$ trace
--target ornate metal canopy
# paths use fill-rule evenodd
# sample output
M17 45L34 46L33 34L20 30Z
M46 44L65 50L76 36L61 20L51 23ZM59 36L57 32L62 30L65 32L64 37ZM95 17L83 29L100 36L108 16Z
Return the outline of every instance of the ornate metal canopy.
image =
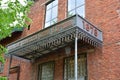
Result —
M42 55L50 52L66 45L75 39L75 35L77 35L78 39L82 40L96 47L102 45L102 31L100 30L89 22L78 15L75 15L57 23L46 28L35 33L31 35L16 41L8 45L7 44L8 53L17 56L22 57L28 59L33 59L38 57Z

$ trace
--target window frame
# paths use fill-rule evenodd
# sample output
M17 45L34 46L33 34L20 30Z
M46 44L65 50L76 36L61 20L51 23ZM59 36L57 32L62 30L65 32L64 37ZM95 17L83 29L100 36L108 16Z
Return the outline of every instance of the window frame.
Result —
M54 80L55 72L55 61L47 61L49 62L45 62L38 65L38 80L43 80L41 79L42 77L42 66L44 66L46 64L52 64L53 66L53 80Z
M85 64L86 62L85 66L86 64L85 69L86 67L86 73L85 80L88 80L88 71L87 58L87 53L80 53L82 54L78 54L78 56L84 55L86 59ZM67 80L65 78L65 67L66 63L65 65L65 60L70 58L74 58L74 55L70 56L64 58L63 67L63 80Z
M55 7L57 7L57 17L52 19L52 18L49 21L46 22L47 5L48 5L56 0L49 0L45 3L45 15L44 15L44 25L43 28L46 28L56 23L56 22L58 22L58 7L60 6L58 4L59 4L59 0L57 0L58 2L56 5L53 6L53 5L51 9L55 8ZM57 19L55 23L51 24L51 20L54 20ZM46 27L45 25L46 25L46 23L50 22L50 25ZM51 15L52 15L52 14ZM52 16L51 16L52 17Z
M67 12L66 16L69 17L72 15L69 16L69 12L73 11L75 10L75 14L79 14L77 13L76 13L78 8L82 7L83 5L84 7L84 16L82 16L83 18L87 15L85 15L86 11L85 6L86 8L85 4L86 6L86 1L84 0L84 4L77 6L76 2L77 4L76 0L75 1L75 8L70 10L71 11L68 11L69 4L69 0L67 0ZM72 17L74 15L73 13ZM80 14L80 16L81 16L81 15Z

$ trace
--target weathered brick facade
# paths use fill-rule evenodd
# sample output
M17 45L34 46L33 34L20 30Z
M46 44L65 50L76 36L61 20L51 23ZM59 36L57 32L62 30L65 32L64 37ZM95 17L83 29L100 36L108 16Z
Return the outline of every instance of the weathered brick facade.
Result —
M78 52L79 54L83 53L83 54L87 53L87 73L88 79L86 80L120 80L120 57L119 59L120 53L120 17L118 11L119 9L120 11L120 0L86 0L85 5L86 6L85 11L86 19L91 22L95 25L102 30L103 34L103 46L100 48L94 48L94 50L92 51L88 51L89 49L93 49L93 47L89 46L89 45L85 47L78 46ZM64 47L60 49L59 49L41 57L34 62L32 62L28 60L17 57L13 57L11 67L17 66L20 65L20 71L19 80L38 80L38 68L39 64L44 63L50 61L55 61L54 80L63 80L64 74L64 61L65 57L69 57L65 54L65 50ZM16 39L24 37L36 32L44 28L45 14L45 4L46 0L37 0L31 8L31 11L29 15L32 19L33 20L31 24L30 25L30 30L27 29L27 28L21 33L17 36L10 38L9 40L7 39L2 42L2 44L6 45L16 40ZM67 0L57 0L59 1L58 10L58 21L60 21L66 18L67 18ZM3 73L0 73L1 76L8 76L8 69L10 58L8 57L7 56L6 61ZM9 80L17 80L17 73L10 73L9 78ZM71 51L71 55L68 56L70 56L74 55L74 45L71 45L72 49ZM81 43L77 43L80 45L81 45ZM13 36L15 35L14 33Z

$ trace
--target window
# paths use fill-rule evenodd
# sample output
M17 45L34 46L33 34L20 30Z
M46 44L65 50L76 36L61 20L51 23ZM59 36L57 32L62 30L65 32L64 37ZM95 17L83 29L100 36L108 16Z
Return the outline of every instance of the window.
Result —
M64 71L64 80L74 80L74 57L68 57L70 58L66 58L65 61L65 65L64 68L65 66ZM78 58L78 80L86 80L87 75L86 62L86 55L79 55Z
M78 14L83 17L85 17L85 0L68 0L68 17L74 15L74 14Z
M54 80L54 62L50 62L42 64L39 66L39 80Z
M3 72L4 66L4 64L0 63L0 73Z
M58 10L58 0L53 0L53 1L48 4L47 4L46 8L46 12L45 23L45 28L51 25L56 23L57 22Z
M29 25L28 25L28 29L29 31L31 26Z

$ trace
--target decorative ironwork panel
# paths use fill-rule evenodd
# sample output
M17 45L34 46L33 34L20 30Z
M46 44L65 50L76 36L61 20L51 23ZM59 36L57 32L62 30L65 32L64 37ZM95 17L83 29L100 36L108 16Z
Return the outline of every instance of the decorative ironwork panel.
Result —
M91 45L96 47L100 45L101 47L102 43L102 31L97 28L89 22L78 15L74 15L66 19L55 24L50 26L35 33L22 39L16 41L12 43L7 46L8 52L10 54L11 54L29 59L37 58L42 55L48 53L53 50L57 49L66 45L75 39L75 35L77 34L78 39L83 41Z
M66 58L65 61L64 75L64 80L74 80L75 79L74 76L74 57L68 57L70 58ZM79 55L78 58L78 80L86 80L87 72L87 68L86 59L86 55Z
M54 62L49 62L47 63L41 64L40 67L39 76L39 80L54 80Z
M38 43L41 39L41 41L46 38L54 35L64 31L74 26L75 24L75 17L71 17L69 18L64 20L53 25L51 25L51 26L37 32L31 35L19 40L12 43L7 46L8 51L11 52L24 47L24 46L34 43L38 41Z

